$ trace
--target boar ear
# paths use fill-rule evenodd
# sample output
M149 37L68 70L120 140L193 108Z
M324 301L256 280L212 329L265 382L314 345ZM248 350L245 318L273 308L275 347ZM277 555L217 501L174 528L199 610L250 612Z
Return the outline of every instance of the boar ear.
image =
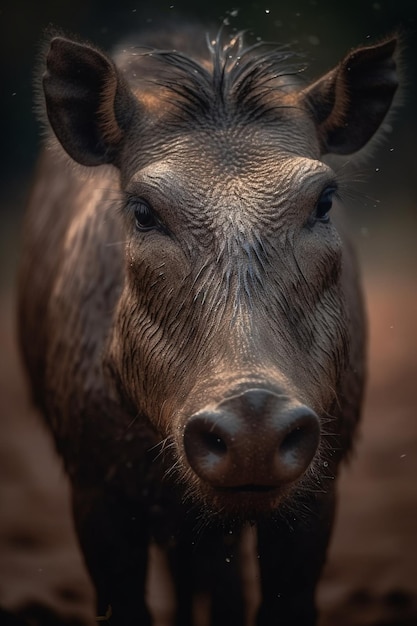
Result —
M381 44L357 49L353 51L342 60L338 66L303 91L302 95L316 122L322 153L349 154L362 148L374 134L380 126L391 105L398 83L398 79L394 57L397 40L393 38Z
M135 109L135 98L119 74L113 62L103 54L90 46L56 36L51 42L47 57L47 69L43 78L47 115L54 132L64 148L73 159L84 165L96 165L113 162L119 145L128 126Z

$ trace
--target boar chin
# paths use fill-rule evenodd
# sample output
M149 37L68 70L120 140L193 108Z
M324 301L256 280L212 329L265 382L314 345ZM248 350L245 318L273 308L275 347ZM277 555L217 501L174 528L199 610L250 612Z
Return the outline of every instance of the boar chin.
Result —
M204 519L214 521L218 518L228 522L254 522L271 516L281 518L302 519L305 511L311 508L309 503L311 499L326 493L316 467L320 464L317 459L311 465L303 476L296 482L275 487L258 485L244 485L238 488L214 488L200 480L190 468L184 469L179 479L185 487L184 494L184 499L187 503L191 503L193 508L200 509L204 514Z

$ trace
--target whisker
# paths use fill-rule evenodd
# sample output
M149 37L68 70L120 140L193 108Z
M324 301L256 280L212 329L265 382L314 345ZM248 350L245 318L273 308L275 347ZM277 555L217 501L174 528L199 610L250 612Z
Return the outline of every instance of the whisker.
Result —
M169 478L178 468L181 464L181 460L180 459L176 459L178 460L169 468L164 472L164 478Z
M138 414L135 415L135 416L128 425L126 429L126 431L129 430L138 419L140 415Z

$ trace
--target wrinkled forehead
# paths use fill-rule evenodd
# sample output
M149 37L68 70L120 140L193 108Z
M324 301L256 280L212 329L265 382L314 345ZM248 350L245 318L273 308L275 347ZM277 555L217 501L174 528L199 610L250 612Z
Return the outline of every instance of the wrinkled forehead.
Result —
M320 157L320 151L316 125L304 107L301 106L296 92L278 98L271 109L256 116L253 112L243 115L239 108L232 112L226 109L222 112L216 111L211 114L187 111L178 113L176 106L171 102L154 97L155 102L151 105L142 100L141 104L144 114L140 125L133 128L129 134L128 145L134 154L139 146L139 155L143 158L158 158L162 152L167 155L171 152L178 161L183 154L185 159L191 160L201 167L208 162L213 168L217 165L222 168L247 167L252 163L274 160L279 153L284 153L316 159Z
M145 159L132 172L129 182L132 193L139 193L147 189L165 194L175 191L177 202L189 204L194 199L205 197L213 199L226 196L230 199L243 200L248 197L280 203L280 197L293 193L300 189L307 193L309 188L324 186L334 175L330 168L319 160L314 150L308 150L307 142L301 133L298 139L284 137L280 132L280 140L271 133L240 132L236 130L224 131L213 129L211 133L193 133L163 146L150 162Z

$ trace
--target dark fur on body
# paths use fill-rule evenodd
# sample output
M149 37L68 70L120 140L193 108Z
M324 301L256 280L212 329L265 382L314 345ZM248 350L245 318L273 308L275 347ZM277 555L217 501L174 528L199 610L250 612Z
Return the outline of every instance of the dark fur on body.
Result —
M315 621L314 590L324 559L333 519L334 485L340 461L351 448L360 409L364 374L364 321L354 255L341 226L309 223L321 190L338 178L319 158L322 152L350 152L366 143L386 114L382 105L364 130L354 131L352 140L339 120L353 118L343 63L321 83L310 86L301 81L287 51L269 50L257 45L245 49L240 35L231 40L219 36L197 60L177 51L155 51L126 44L115 56L120 70L91 46L85 69L86 115L94 114L94 127L69 110L64 126L49 103L49 121L70 155L83 164L102 166L90 174L57 158L57 145L47 146L40 161L26 220L20 294L21 341L35 400L46 416L73 482L75 515L84 552L99 594L100 612L111 603L116 624L149 623L147 607L136 591L145 585L148 540L153 537L166 549L176 586L179 625L192 624L192 597L203 590L211 594L211 623L239 625L244 620L237 545L241 523L257 520L262 594L258 623L311 624ZM314 409L321 419L321 444L314 460L300 481L272 495L219 493L201 481L186 462L181 436L188 417L208 403L216 404L238 389L259 384L281 389ZM63 74L78 99L77 75L64 56L50 52L45 86L48 103L60 92L54 74ZM138 197L147 198L166 232L135 233L132 207ZM391 42L365 55L379 58L388 77ZM91 129L87 142L71 139L75 128ZM338 95L324 93L336 79ZM355 65L354 53L344 62ZM88 92L93 77L98 84Z

